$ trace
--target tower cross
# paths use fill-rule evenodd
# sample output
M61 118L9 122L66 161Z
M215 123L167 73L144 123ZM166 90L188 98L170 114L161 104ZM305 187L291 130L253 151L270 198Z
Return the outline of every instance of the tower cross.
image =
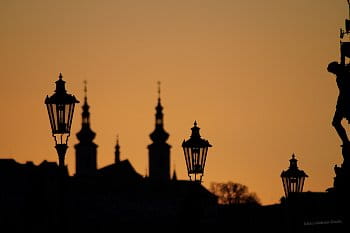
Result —
M158 97L160 100L161 92L161 82L159 81L157 82L158 86Z
M86 98L87 95L87 80L85 80L83 81L84 85L84 92Z

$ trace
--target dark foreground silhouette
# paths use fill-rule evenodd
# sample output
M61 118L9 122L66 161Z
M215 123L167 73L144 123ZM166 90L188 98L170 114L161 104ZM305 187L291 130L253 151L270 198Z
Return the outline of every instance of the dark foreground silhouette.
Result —
M44 161L37 166L31 163L20 164L11 159L0 159L0 181L1 185L0 196L0 232L68 232L72 231L85 232L116 232L122 229L164 230L166 232L180 232L184 230L194 229L206 232L212 229L219 230L229 229L242 230L246 232L315 232L338 232L345 227L344 219L337 210L336 199L331 192L319 193L307 192L297 194L278 204L263 206L254 203L223 205L217 203L217 197L211 193L199 183L174 179L167 181L153 181L138 174L127 160L99 169L96 176L85 177L62 175L62 171L56 163Z

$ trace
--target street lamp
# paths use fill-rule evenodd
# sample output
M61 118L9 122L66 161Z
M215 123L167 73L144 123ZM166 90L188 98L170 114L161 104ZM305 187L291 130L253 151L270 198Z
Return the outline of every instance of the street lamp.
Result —
M305 171L299 169L297 165L297 159L295 159L295 155L293 154L291 159L288 161L290 161L290 165L287 171L282 171L281 176L285 194L287 199L290 193L297 193L302 192L304 184L305 178L309 176L304 172Z
M57 151L59 159L59 168L65 168L64 162L67 146L68 139L70 132L74 110L75 104L79 102L74 95L68 94L65 88L65 81L62 80L62 75L60 72L59 78L56 82L56 88L55 93L51 96L46 96L45 103L47 107L50 123L52 131L52 135L55 140L55 147Z
M204 171L205 164L208 150L208 148L213 146L206 140L201 138L199 131L201 128L197 127L197 123L195 120L194 125L191 129L192 133L189 139L183 141L182 145L184 153L187 169L190 180L194 180L196 182L201 182Z

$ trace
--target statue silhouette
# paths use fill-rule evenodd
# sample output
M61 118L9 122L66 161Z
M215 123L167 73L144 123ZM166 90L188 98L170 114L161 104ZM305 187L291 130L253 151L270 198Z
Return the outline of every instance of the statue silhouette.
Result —
M340 64L335 61L329 64L327 68L328 72L332 73L336 75L336 81L339 91L339 93L337 101L336 108L332 122L332 124L343 143L343 147L350 145L348 136L345 129L342 125L341 122L344 118L348 120L348 124L350 120L350 77L349 69L346 65Z

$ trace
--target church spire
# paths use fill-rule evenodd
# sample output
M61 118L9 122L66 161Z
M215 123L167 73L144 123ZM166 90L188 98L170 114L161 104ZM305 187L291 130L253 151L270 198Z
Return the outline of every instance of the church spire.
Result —
M82 107L82 128L77 134L77 136L80 142L81 141L92 142L95 137L96 134L91 130L90 125L90 114L89 110L90 106L88 105L87 96L87 82L85 79L84 84L84 103Z
M169 135L164 129L164 122L163 107L161 104L161 95L160 97L161 92L160 85L162 83L158 82L158 102L156 107L155 122L155 129L150 135L151 138L153 142L166 142L169 136Z
M161 91L160 86L161 84L158 80L158 103L156 107L156 127L164 128L163 127L163 111L162 113L163 108L161 104Z
M161 104L160 89L160 82L158 82L158 102L156 107L155 122L155 129L150 135L151 141L152 139L152 144L148 145L149 155L149 177L151 180L166 181L170 181L170 150L171 146L166 142L169 136L169 134L164 130L163 107Z
M84 104L82 108L83 108L82 117L82 123L85 124L89 125L90 123L90 119L89 106L87 102L87 82L85 79L84 84Z
M79 143L75 145L76 153L76 176L88 176L95 175L97 168L97 145L93 141L96 135L90 128L90 114L89 110L90 106L88 105L87 96L87 83L88 82L84 81L84 103L82 107L82 126L80 131L76 135L79 141Z
M115 149L115 164L119 163L120 161L120 148L119 141L119 137L117 134L117 137Z

